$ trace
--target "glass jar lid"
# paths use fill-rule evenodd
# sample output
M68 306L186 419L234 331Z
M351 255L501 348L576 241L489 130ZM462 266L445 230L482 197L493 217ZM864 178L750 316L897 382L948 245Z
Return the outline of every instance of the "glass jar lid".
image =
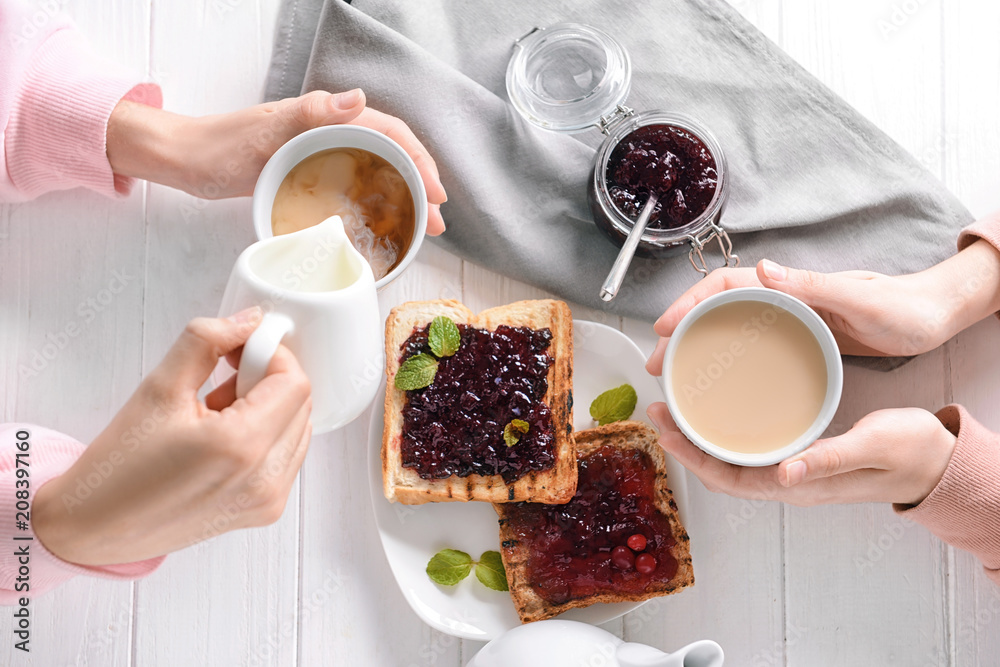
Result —
M631 64L628 54L621 45L605 32L583 24L561 23L544 28L537 28L517 41L506 74L506 86L510 100L521 115L534 124L545 129L573 133L599 125L602 117L613 112L628 96L631 77Z

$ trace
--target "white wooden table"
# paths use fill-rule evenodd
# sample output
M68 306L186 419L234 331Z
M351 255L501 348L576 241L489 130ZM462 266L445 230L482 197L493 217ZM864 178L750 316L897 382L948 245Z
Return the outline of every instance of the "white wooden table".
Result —
M341 432L315 439L283 518L271 528L229 534L170 557L156 574L136 584L79 578L35 602L31 660L12 650L10 618L0 613L0 664L65 665L463 665L480 646L431 631L410 611L392 578L374 530L365 467L366 416ZM669 604L654 602L608 627L627 638L670 649L703 637L722 643L730 665L888 665L1000 665L1000 590L985 578L975 560L897 518L887 506L867 505L803 509L712 495L690 476L690 508L698 585ZM239 251L253 240L248 200L207 202L158 186L143 186L123 202L76 191L0 208L0 398L1 418L49 425L86 441L96 435L158 360L190 317L216 313L227 274ZM1000 206L1000 5L989 0L944 3L940 0L731 0L742 13L801 63L911 151L979 214ZM259 101L279 0L65 0L61 3L103 54L137 67L162 86L168 109L195 114L232 110ZM870 410L893 406L937 407L960 401L990 427L1000 431L1000 324L990 320L890 375L848 369L836 428L841 431ZM381 297L383 311L405 299L459 297L475 310L543 293L426 246L415 266ZM21 378L18 369L70 322L82 329L35 377ZM127 277L127 285L90 321L78 307L88 298L100 299L115 271ZM612 320L648 351L655 342L648 323ZM600 315L575 308L578 318Z

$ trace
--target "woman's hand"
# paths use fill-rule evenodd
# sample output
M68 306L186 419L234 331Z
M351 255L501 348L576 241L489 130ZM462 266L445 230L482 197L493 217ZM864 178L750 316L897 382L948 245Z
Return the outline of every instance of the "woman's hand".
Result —
M316 91L297 97L258 105L230 113L198 117L183 116L125 100L118 103L109 119L107 135L107 156L115 173L145 179L179 189L201 198L212 199L250 195L265 163L280 146L300 133L319 126L348 123L370 127L394 139L414 159L425 185L428 201L428 235L438 235L445 230L439 207L447 198L434 161L424 146L400 119L367 108L364 93L357 89L338 94Z
M698 477L709 490L746 498L774 500L802 506L840 503L889 502L907 505L917 505L934 489L947 467L957 439L932 413L916 408L880 410L864 417L848 432L839 436L818 441L802 452L774 466L762 467L741 467L721 461L704 452L688 441L675 425L665 404L656 402L646 412L659 431L661 446Z
M47 548L66 561L84 565L101 565L132 562L165 554L229 530L273 523L281 516L291 487L307 451L311 435L309 381L293 356L284 346L278 349L263 380L242 399L235 398L235 376L199 401L198 391L223 355L236 366L242 346L262 318L259 307L222 319L197 318L190 323L158 367L143 380L134 395L68 471L41 487L34 498L32 521L35 533Z
M799 298L816 310L831 328L843 354L877 356L916 355L936 348L961 330L1000 309L1000 254L987 242L980 240L942 263L922 272L895 277L867 271L850 271L827 274L784 267L767 260L761 261L755 269L718 269L685 292L656 322L654 329L661 338L647 365L647 370L656 376L661 373L663 355L667 341L684 315L696 305L713 294L737 287L762 286L778 290Z

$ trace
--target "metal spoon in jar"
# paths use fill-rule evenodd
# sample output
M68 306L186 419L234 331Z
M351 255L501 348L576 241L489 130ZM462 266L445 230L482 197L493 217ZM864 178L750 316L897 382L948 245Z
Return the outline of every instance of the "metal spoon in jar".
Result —
M602 286L600 296L604 301L609 302L615 298L620 288L641 238L646 228L658 198L655 193L651 192L638 218L634 224L613 265L607 277Z

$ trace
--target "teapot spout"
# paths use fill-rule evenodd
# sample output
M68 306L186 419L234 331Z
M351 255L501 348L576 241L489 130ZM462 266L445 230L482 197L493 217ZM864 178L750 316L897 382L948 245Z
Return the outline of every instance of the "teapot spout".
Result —
M665 653L647 645L635 643L622 643L617 650L616 657L620 667L722 667L724 660L724 654L722 649L715 641L703 640L688 645L670 654Z

